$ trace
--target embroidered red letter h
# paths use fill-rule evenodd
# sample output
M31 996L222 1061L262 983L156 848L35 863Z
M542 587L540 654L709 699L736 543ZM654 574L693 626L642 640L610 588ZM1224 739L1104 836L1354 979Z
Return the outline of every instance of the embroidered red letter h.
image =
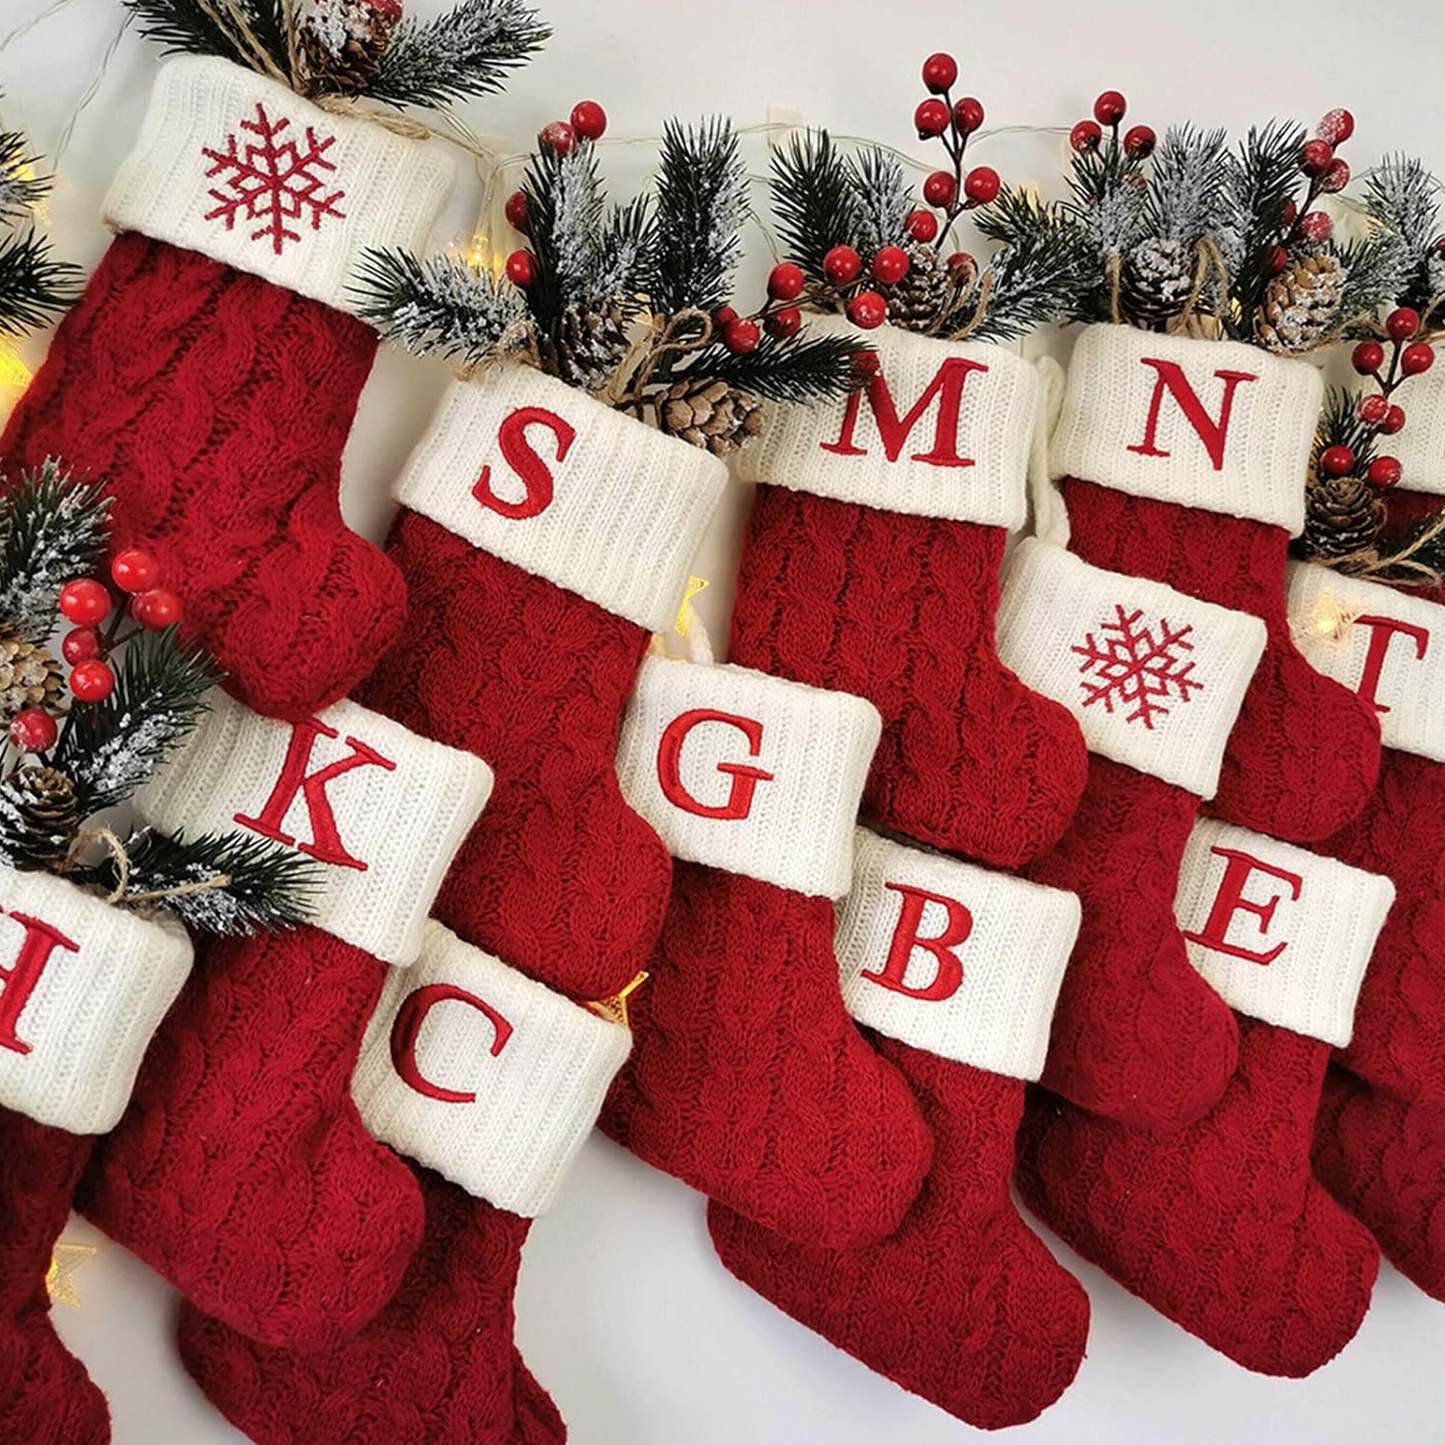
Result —
M969 910L958 900L909 885L886 883L884 887L902 896L900 916L892 938L888 956L881 971L863 971L861 976L889 989L922 1001L943 1001L953 996L964 981L962 963L953 950L964 943L972 933L973 919ZM934 979L925 988L906 983L906 973L914 950L921 948L931 954L936 964ZM939 934L932 938L921 938L919 931L926 905L931 902L945 908L947 920Z
M1283 894L1277 894L1263 904L1244 898L1243 889L1253 871L1263 872L1287 884L1290 898L1296 902L1301 896L1303 880L1301 876L1279 868L1234 849L1214 847L1212 853L1226 860L1225 871L1202 933L1184 933L1185 938L1218 952L1263 965L1269 964L1281 955L1287 946L1287 942L1281 942L1267 952L1257 953L1229 943L1226 937L1235 912L1247 912L1257 916L1261 937L1266 935Z
M1242 382L1258 380L1258 375L1228 370L1216 370L1213 375L1225 383L1218 422L1213 421L1178 363L1154 358L1141 358L1142 364L1155 368L1157 374L1146 422L1145 434L1142 442L1128 447L1128 451L1150 457L1167 457L1172 454L1157 447L1157 431L1164 394L1168 391L1203 444L1216 471L1222 470L1235 389Z
M14 961L8 965L0 963L0 1047L27 1056L33 1047L19 1038L17 1032L19 1019L56 948L78 953L78 945L49 924L37 918L16 912L9 915L25 929L25 935Z

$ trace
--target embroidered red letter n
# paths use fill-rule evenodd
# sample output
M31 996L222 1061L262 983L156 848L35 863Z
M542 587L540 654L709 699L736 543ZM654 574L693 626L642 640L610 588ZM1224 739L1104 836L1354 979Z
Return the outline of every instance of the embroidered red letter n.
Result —
M326 790L328 785L355 768L375 765L392 772L397 765L358 739L349 736L344 740L352 755L335 761L308 775L306 770L318 737L337 738L340 734L316 718L293 724L291 737L279 777L258 817L235 814L235 822L329 864L366 871L368 864L352 855L343 845L334 812ZM312 842L298 844L296 837L283 830L284 821L299 792L303 796L310 820Z
M847 398L840 434L836 442L819 444L825 452L841 456L864 456L868 449L856 445L854 437L862 399L865 392L889 463L897 461L915 426L936 399L938 406L932 449L911 454L910 460L940 467L967 467L975 465L972 458L960 457L958 434L963 388L970 372L987 372L988 366L968 358L952 357L945 360L925 390L904 416L899 416L887 382L874 362L864 391L855 391Z
M763 724L755 719L707 709L695 709L679 715L662 732L657 759L657 776L664 796L679 809L701 817L725 820L739 820L748 818L757 784L774 779L772 774L752 765L726 762L717 764L717 771L732 778L728 797L723 803L714 805L703 803L688 792L681 778L681 753L684 742L693 729L705 723L720 723L736 729L747 739L751 758L759 755L763 733Z
M20 1017L56 948L78 953L78 945L49 924L39 919L20 913L13 913L9 916L25 929L24 938L14 959L8 964L0 960L0 1047L22 1055L31 1053L31 1045L20 1039L17 1032Z
M1300 900L1303 881L1301 876L1276 867L1235 849L1214 846L1212 853L1226 860L1224 875L1202 932L1184 934L1185 938L1217 952L1266 966L1280 956L1288 945L1284 940L1266 952L1254 952L1228 942L1228 932L1235 913L1246 912L1256 916L1259 934L1266 937L1278 905L1285 895L1279 892L1263 903L1244 898L1243 891L1253 871L1262 872L1286 884L1292 901Z
M886 882L886 888L901 895L902 903L899 919L893 934L887 959L880 971L864 971L860 976L891 990L922 1001L943 1001L953 996L964 981L962 964L954 950L965 942L972 932L973 919L969 910L955 899L912 886ZM922 949L931 954L935 964L934 977L928 985L922 987L906 982L908 966L916 949ZM925 909L930 902L945 909L946 920L941 931L935 937L925 938L919 934Z
M1212 419L1180 366L1175 362L1151 358L1141 358L1142 364L1155 368L1157 373L1142 442L1128 446L1127 451L1150 457L1167 457L1172 454L1157 447L1157 432L1165 391L1169 393L1204 446L1216 471L1222 470L1235 391L1240 383L1258 380L1258 375L1228 370L1216 370L1213 375L1224 382L1224 391L1217 422Z
M490 1057L498 1057L514 1032L511 1024L496 1010L479 997L457 986L448 984L430 984L417 989L406 998L396 1015L390 1037L390 1051L394 1068L401 1079L417 1093L444 1103L466 1104L476 1101L476 1093L450 1089L430 1081L422 1074L416 1055L421 1031L432 1009L445 1002L458 1002L483 1015L491 1025L493 1036Z
M491 488L492 467L484 464L472 494L482 505L511 520L520 520L539 515L552 503L554 480L549 466L532 446L526 435L528 427L538 426L550 429L555 439L555 463L564 461L576 436L573 426L554 412L540 407L525 407L512 411L498 428L498 442L504 459L525 488L522 500L513 503L497 495Z

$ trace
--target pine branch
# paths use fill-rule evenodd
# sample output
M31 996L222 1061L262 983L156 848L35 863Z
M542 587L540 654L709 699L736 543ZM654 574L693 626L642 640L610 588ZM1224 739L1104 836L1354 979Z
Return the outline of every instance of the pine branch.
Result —
M1439 244L1442 228L1439 184L1418 160L1399 154L1387 158L1366 179L1364 200L1367 212L1377 224L1400 236L1408 255L1406 280L1392 300L1420 311L1428 328L1442 325L1441 307L1437 304L1431 316L1425 315L1445 292L1445 251Z
M109 696L100 702L74 704L53 756L53 765L70 776L83 816L124 802L157 769L168 754L194 728L205 707L202 695L219 680L209 657L179 640L176 627L157 633L141 633L114 658L115 685Z
M969 333L971 339L996 341L1016 338L1039 328L1076 318L1085 308L1085 297L1094 285L1097 268L1094 258L1075 230L1061 227L1024 236L997 252L988 265L983 283L989 286L983 318Z
M619 309L625 318L635 315L654 294L657 284L656 262L659 250L656 223L650 197L643 196L610 210L595 244L590 288L594 305Z
M440 107L450 102L502 90L510 73L526 63L550 37L550 28L539 19L536 11L517 0L463 0L451 11L424 24L405 19L400 23L381 59L379 73L366 92L370 98L393 106L418 105Z
M1229 176L1229 155L1223 129L1201 132L1188 125L1169 128L1154 157L1146 203L1146 223L1150 233L1161 239L1175 241L1192 251L1202 237L1213 233L1220 225L1225 189Z
M1092 151L1073 152L1068 181L1074 198L1073 209L1087 227L1098 256L1102 262L1119 256L1139 238L1144 223L1147 195L1143 173L1135 162L1124 153L1123 148L1112 141Z
M788 259L801 267L812 280L823 282L822 261L828 250L839 244L851 244L859 239L862 221L853 173L825 131L796 134L775 153L772 164L774 217Z
M1402 236L1392 230L1379 228L1339 249L1338 258L1345 275L1338 312L1339 324L1345 337L1374 335L1373 322L1378 312L1391 305L1407 291L1412 270L1410 251Z
M80 268L71 263L54 259L48 239L39 233L30 231L11 235L0 241L0 333L18 335L46 324L78 298L83 274Z
M52 189L53 177L36 173L36 157L30 154L28 139L21 132L0 132L0 221L16 224L26 219L35 206Z
M848 394L858 386L857 357L873 350L861 341L848 336L809 337L801 334L781 339L767 335L751 353L735 354L717 342L699 352L684 373L691 379L725 382L732 389L765 400L798 405Z
M72 477L53 459L47 459L38 470L22 472L19 482L0 495L0 630L37 643L45 641L56 625L58 596L65 583L78 576L90 575L107 550L110 500L100 487Z
M727 119L709 118L695 129L671 120L664 125L656 187L656 257L652 303L655 309L668 315L693 306L713 311L729 299L740 252L740 230L748 210L747 180L736 135Z
M138 18L142 35L160 44L164 54L186 54L219 56L247 68L256 68L252 56L229 29L217 23L196 0L121 0L122 4ZM239 5L251 29L275 66L284 74L289 70L289 57L279 0L239 0Z
M1328 392L1317 425L1311 453L1309 472L1314 478L1320 475L1319 460L1322 453L1331 446L1343 446L1351 451L1355 459L1354 475L1363 476L1376 455L1379 431L1362 420L1356 409L1358 394L1347 388L1331 387Z
M525 296L512 284L495 281L489 272L477 272L461 260L441 254L421 260L404 251L367 250L350 291L359 298L358 314L394 343L415 354L457 358L470 367L492 357L501 339L528 318Z
M906 223L915 203L912 188L897 157L875 145L866 149L850 162L859 213L858 248L861 256L870 257L885 246L907 247L911 242Z

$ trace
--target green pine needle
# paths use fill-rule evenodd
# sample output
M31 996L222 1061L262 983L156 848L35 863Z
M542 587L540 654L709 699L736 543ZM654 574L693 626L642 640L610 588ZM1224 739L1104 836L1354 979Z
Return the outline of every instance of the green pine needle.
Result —
M735 133L727 119L709 118L693 129L671 119L664 126L656 188L657 248L652 306L668 315L694 306L711 312L729 300L740 251L740 230L748 210L747 179Z
M859 377L856 358L873 350L861 340L848 336L809 337L802 334L787 338L765 337L751 353L735 354L719 343L711 343L699 353L686 370L687 377L724 382L734 390L766 400L795 404L804 404L844 395L857 388Z
M838 244L853 244L859 240L863 222L855 183L857 176L825 131L797 133L775 152L772 165L774 217L787 259L800 266L808 277L823 282L823 259L829 249Z
M0 333L18 335L47 324L78 297L83 276L81 269L73 264L54 259L48 239L33 231L11 234L0 242Z
M1316 428L1310 462L1310 475L1319 476L1319 459L1322 452L1333 446L1345 446L1355 457L1354 475L1363 476L1376 455L1379 431L1360 419L1356 407L1359 393L1347 388L1330 388Z

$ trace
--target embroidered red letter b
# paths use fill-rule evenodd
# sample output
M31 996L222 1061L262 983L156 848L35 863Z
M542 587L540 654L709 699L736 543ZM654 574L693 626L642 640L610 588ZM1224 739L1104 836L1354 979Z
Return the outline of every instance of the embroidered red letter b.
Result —
M1290 899L1300 899L1303 881L1301 876L1279 868L1234 849L1214 847L1212 853L1226 860L1225 871L1202 933L1184 933L1185 938L1218 952L1263 965L1273 962L1287 948L1287 942L1281 942L1267 952L1257 953L1227 942L1228 931L1235 912L1247 912L1256 915L1260 936L1266 935L1283 894L1277 894L1263 904L1244 898L1243 889L1253 871L1263 872L1288 885Z
M1149 457L1167 457L1172 454L1156 447L1157 431L1164 394L1168 391L1203 444L1216 471L1222 470L1235 389L1242 382L1259 380L1256 374L1217 369L1213 375L1225 383L1218 421L1211 419L1182 369L1177 363L1153 358L1141 358L1142 364L1155 368L1157 374L1146 422L1143 442L1127 447L1128 451Z
M884 887L901 895L902 903L899 919L893 934L887 959L880 971L864 971L861 976L884 987L922 1001L943 1001L953 996L964 981L962 963L953 950L964 943L972 933L973 919L969 910L956 899L907 885L886 883ZM925 987L910 985L906 980L908 966L915 949L923 949L932 955L936 965L933 981ZM948 915L942 931L933 938L921 938L919 931L926 905L931 902L942 906Z
M758 757L764 726L757 720L713 710L697 709L682 714L669 723L661 737L657 760L658 780L665 797L678 808L701 817L738 821L748 817L758 782L772 781L773 774L748 764L718 763L717 771L733 778L728 797L721 805L705 805L688 792L681 779L681 751L688 734L703 723L721 723L736 729L743 734L749 745L749 756Z
M366 871L368 865L348 852L342 842L334 812L326 791L327 785L354 768L375 765L391 772L397 765L358 739L348 736L344 741L353 753L309 775L305 772L318 737L337 738L339 733L315 718L294 724L279 778L258 817L235 814L235 822L329 864ZM298 793L302 794L308 811L313 838L310 843L297 843L296 837L283 831L283 823Z
M491 1057L498 1057L513 1033L512 1026L501 1014L480 998L454 985L433 983L415 990L405 999L395 1018L390 1038L390 1053L396 1073L415 1092L441 1102L463 1104L475 1102L477 1094L448 1089L429 1080L421 1073L416 1054L420 1033L432 1009L444 1002L459 1002L482 1014L492 1026L493 1040L490 1050Z
M865 392L888 460L896 463L915 426L936 398L939 402L932 449L912 454L910 460L940 467L973 467L973 459L958 456L958 432L963 388L970 372L988 372L988 366L964 357L951 357L944 362L925 390L905 415L899 416L888 385L874 361ZM842 456L863 456L868 449L856 446L854 438L863 392L857 390L848 397L838 441L820 444L823 451Z
M1359 696L1381 714L1391 711L1388 706L1377 701L1376 695L1384 663L1394 636L1398 633L1412 639L1415 645L1415 661L1423 661L1431 638L1428 630L1390 618L1370 615L1357 618L1355 623L1372 628L1366 658L1357 692Z
M555 413L539 406L516 409L504 419L498 431L498 441L504 459L524 485L525 494L519 502L511 502L497 495L491 488L492 466L484 465L472 495L484 506L509 519L520 520L535 516L546 510L553 498L553 477L548 464L535 450L526 436L527 428L534 425L549 428L556 438L555 463L564 461L576 436L575 428Z
M25 1056L31 1052L31 1045L21 1040L16 1033L20 1017L56 948L78 953L78 945L44 921L17 912L9 916L24 928L25 936L13 961L7 965L0 961L0 1047Z

